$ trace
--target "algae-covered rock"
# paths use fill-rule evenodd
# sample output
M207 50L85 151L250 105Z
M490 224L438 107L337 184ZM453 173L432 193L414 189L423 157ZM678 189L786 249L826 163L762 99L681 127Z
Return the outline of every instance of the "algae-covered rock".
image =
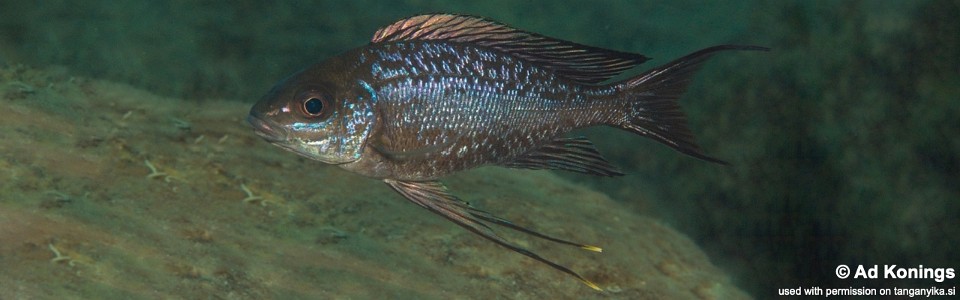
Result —
M445 179L454 192L478 207L547 233L603 246L604 253L594 253L500 230L507 238L583 273L607 291L596 292L569 276L482 239L406 201L382 183L302 158L262 142L243 121L249 106L241 103L210 101L199 104L163 98L120 84L74 77L63 72L14 67L0 70L0 261L0 299L69 298L172 298L285 299L300 298L404 299L499 298L534 299L597 298L626 299L746 299L689 239L656 221L635 214L603 195L545 172L485 168Z

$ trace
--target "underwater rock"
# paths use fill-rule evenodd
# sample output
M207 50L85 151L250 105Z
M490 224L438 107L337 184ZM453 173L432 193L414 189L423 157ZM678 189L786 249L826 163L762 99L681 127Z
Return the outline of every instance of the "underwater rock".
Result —
M748 299L687 237L600 194L545 171L526 171L489 167L450 177L445 182L473 205L547 234L601 246L605 252L595 253L499 229L509 239L574 268L606 290L598 293L563 273L493 244L407 202L383 184L275 149L259 140L243 122L249 103L214 101L191 102L160 97L126 85L69 76L66 71L43 71L22 67L0 69L0 229L0 299L43 298L209 298L258 299L277 298L436 299L464 298L559 299Z

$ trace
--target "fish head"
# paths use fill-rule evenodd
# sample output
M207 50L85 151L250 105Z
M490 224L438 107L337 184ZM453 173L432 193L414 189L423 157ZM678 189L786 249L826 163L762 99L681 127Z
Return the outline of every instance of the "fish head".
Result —
M374 105L376 101L376 96L372 89L364 81L344 79L344 76L324 76L332 73L324 73L328 68L311 68L300 72L280 82L267 94L253 106L246 120L253 127L255 133L270 143L308 158L331 164L342 164L356 161L361 158L366 140L375 124Z

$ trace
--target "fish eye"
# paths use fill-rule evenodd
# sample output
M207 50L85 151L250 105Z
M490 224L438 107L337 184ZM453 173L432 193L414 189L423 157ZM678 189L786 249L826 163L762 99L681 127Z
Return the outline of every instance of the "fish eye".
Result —
M315 90L309 90L299 94L297 98L299 102L300 110L306 117L313 118L327 118L332 112L333 107L331 98L328 94Z
M308 114L312 116L318 116L322 111L324 107L321 99L316 98L311 98L305 101L303 105L304 111Z

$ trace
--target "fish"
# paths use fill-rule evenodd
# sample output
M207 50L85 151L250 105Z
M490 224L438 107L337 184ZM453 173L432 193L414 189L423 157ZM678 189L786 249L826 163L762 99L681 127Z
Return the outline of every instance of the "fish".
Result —
M724 45L708 47L624 80L609 82L614 77L650 59L646 56L584 45L514 28L482 17L453 14L423 14L403 19L375 31L370 43L309 66L281 80L251 108L247 120L257 135L274 145L297 154L381 181L411 202L437 214L490 241L570 275L595 290L602 290L597 284L574 271L499 236L491 224L555 242L601 253L600 247L549 236L477 208L455 196L438 180L451 174L483 166L541 170L561 170L600 176L625 175L608 161L586 137L567 137L567 133L580 127L609 126L650 138L691 157L722 164L727 162L706 155L696 143L677 102L700 66L715 53L731 50L768 51L764 46Z

